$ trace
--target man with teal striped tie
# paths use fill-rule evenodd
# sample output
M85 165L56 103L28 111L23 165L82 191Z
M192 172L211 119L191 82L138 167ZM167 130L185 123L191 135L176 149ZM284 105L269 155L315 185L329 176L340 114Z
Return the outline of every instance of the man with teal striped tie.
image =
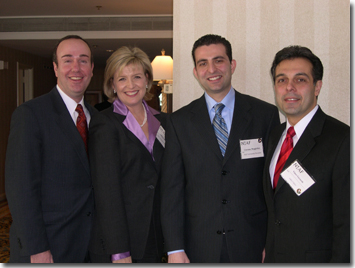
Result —
M232 57L231 44L223 37L216 35L205 35L195 42L192 53L195 66L193 70L195 76L205 91L204 95L171 115L166 131L166 148L164 156L162 175L162 223L166 249L169 262L206 262L210 263L229 262L262 262L262 254L265 244L267 214L262 189L262 175L264 163L264 146L267 142L270 130L280 123L277 107L250 96L239 93L231 86L231 79L236 67L236 62Z

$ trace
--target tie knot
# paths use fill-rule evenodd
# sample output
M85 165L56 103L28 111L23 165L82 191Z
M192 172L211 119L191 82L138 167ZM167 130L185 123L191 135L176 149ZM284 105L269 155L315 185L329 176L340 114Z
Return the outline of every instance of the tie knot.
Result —
M83 113L83 108L81 104L78 104L75 110L76 111L80 114Z
M287 131L287 135L291 137L292 139L294 135L295 136L296 133L295 132L294 127L291 126Z
M223 103L219 103L214 106L215 112L216 114L221 115L221 113L223 109L225 106Z

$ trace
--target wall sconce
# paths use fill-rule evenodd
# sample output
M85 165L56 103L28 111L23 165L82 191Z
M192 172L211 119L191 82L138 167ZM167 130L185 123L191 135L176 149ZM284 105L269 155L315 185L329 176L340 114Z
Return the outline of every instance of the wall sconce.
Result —
M7 69L8 69L8 62L0 61L0 70Z
M165 51L164 49L161 51L162 55L156 56L151 64L153 71L153 80L159 81L158 86L162 87L162 112L171 113L172 111L172 99L173 87L172 83L173 77L173 59L169 56L165 56Z

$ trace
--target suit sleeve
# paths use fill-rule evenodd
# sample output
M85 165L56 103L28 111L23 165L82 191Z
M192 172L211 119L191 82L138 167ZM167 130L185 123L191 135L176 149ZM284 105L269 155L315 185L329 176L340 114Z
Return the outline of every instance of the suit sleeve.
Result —
M166 144L162 166L161 197L161 210L162 226L165 243L165 250L170 251L184 249L184 239L185 235L184 230L185 215L184 206L185 206L184 195L185 183L184 168L181 149L174 125L172 122L172 115L168 119L166 131Z
M115 125L108 117L99 114L92 118L90 123L89 142L89 151L91 171L95 198L95 217L98 224L93 227L98 229L102 236L100 240L104 247L107 254L115 254L130 251L129 234L126 212L122 193L120 148L119 143L120 135Z
M333 234L332 257L330 262L340 263L343 262L350 262L350 191L350 130L342 142L338 152L333 170L332 178L333 190Z
M6 156L5 173L5 182L6 194L12 216L14 221L18 243L22 251L21 255L32 255L49 250L45 226L43 219L41 205L41 149L42 145L41 132L37 119L33 111L27 105L21 105L15 111L12 116Z

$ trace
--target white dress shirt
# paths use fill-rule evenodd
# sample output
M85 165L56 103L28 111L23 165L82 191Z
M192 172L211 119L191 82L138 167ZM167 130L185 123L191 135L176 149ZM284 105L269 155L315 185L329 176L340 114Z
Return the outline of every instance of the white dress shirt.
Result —
M89 112L84 104L84 97L82 97L81 101L78 103L71 98L62 91L58 85L57 86L58 91L62 98L72 118L75 125L77 120L78 114L75 110L78 104L81 104L83 108L86 117L88 128L91 117Z
M293 138L293 147L295 147L298 141L302 135L305 129L315 114L318 109L319 105L316 105L313 109L312 111L311 111L298 122L294 127L295 133L296 133L294 137ZM272 159L270 163L269 170L271 182L272 187L273 185L273 179L278 157L279 156L282 144L284 142L288 128L292 126L291 125L287 119L286 128L283 133L275 150Z

